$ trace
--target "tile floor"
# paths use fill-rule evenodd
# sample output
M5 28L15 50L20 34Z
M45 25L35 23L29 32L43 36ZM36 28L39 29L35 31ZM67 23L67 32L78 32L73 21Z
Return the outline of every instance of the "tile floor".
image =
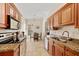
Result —
M49 55L45 49L44 50L44 45L42 40L38 41L33 41L33 39L29 39L28 37L27 41L27 45L26 56L49 56Z

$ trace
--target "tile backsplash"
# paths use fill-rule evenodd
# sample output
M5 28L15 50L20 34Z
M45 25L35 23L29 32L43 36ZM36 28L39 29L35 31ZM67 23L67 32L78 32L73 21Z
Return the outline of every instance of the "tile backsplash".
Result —
M79 29L74 28L74 26L65 26L60 29L58 30L50 30L50 34L61 35L63 35L61 34L65 31L68 31L69 32L69 36L72 38L74 38L79 39Z

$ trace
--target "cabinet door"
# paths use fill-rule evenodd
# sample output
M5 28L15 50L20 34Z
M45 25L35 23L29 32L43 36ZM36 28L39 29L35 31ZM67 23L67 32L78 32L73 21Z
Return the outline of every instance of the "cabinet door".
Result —
M55 12L53 19L54 17L53 22L54 23L53 26L54 27L58 28L61 27L61 20L62 22L61 15L61 11L60 11L56 13Z
M49 55L50 55L54 54L52 52L53 40L51 39L49 39L48 44L48 51Z
M52 55L55 56L55 47L53 42L52 49Z
M74 13L74 4L68 4L65 6L64 7L62 11L62 25L73 24L74 24L74 16L75 18Z
M78 14L75 16L78 16L77 21L77 26L79 29L79 3L78 3L77 7L78 5L77 9L78 7Z
M6 26L5 22L6 23L5 15L6 17L5 12L5 4L4 3L0 3L0 27L1 27L5 28Z
M58 44L53 45L55 46L55 56L63 56L64 54L64 48L59 46Z
M71 49L67 47L66 46L65 52L65 56L77 56L77 53Z
M54 27L59 27L58 18L58 13L54 15Z
M79 3L75 3L75 27L78 28L79 28Z
M14 18L19 21L19 15L17 11L15 10L14 14Z
M48 18L48 28L51 29L52 23L51 25L52 21L51 18Z
M14 12L15 12L13 7L10 5L10 14L13 18L14 16Z

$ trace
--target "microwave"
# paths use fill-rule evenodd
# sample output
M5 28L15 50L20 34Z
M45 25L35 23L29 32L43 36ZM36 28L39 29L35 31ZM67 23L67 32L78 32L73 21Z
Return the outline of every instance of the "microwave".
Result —
M20 27L20 22L11 16L9 15L7 16L8 20L7 22L8 24L7 29L18 30Z

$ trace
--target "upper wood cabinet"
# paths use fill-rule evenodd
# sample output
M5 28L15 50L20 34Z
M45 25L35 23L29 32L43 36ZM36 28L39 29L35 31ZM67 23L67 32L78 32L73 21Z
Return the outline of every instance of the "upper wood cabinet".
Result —
M0 28L7 28L9 26L8 21L9 21L7 17L7 15L9 15L13 17L15 19L19 21L20 21L22 15L20 13L16 7L13 3L0 3Z
M4 3L0 3L0 26L1 28L5 28L6 26L6 18L5 15L6 17L5 11L6 13L5 7L6 7Z
M79 28L79 3L75 3L75 28Z
M73 3L69 3L65 5L62 9L62 25L74 24L75 22L74 23L75 17L75 4Z
M53 28L57 28L61 27L61 20L62 22L61 17L61 12L56 12L53 16L53 23L52 21L53 25Z
M8 15L10 15L16 19L16 20L20 21L22 15L20 13L16 7L13 3L11 3L7 4L8 8L7 6L8 10L7 13L8 11Z
M51 15L53 15L52 20L52 25L53 29L58 29L63 26L66 25L75 25L76 28L79 28L79 15L78 17L79 13L79 4L77 3L68 3L64 5L60 8L60 9L53 14ZM51 24L50 21L49 24ZM50 18L51 18L51 17L50 16Z
M54 16L54 23L53 21L54 25L52 26L56 27L59 27L59 21L58 14L57 12Z
M14 16L14 12L15 12L13 7L9 4L9 13L13 18Z
M48 19L48 28L51 29L52 29L52 18L50 16Z

